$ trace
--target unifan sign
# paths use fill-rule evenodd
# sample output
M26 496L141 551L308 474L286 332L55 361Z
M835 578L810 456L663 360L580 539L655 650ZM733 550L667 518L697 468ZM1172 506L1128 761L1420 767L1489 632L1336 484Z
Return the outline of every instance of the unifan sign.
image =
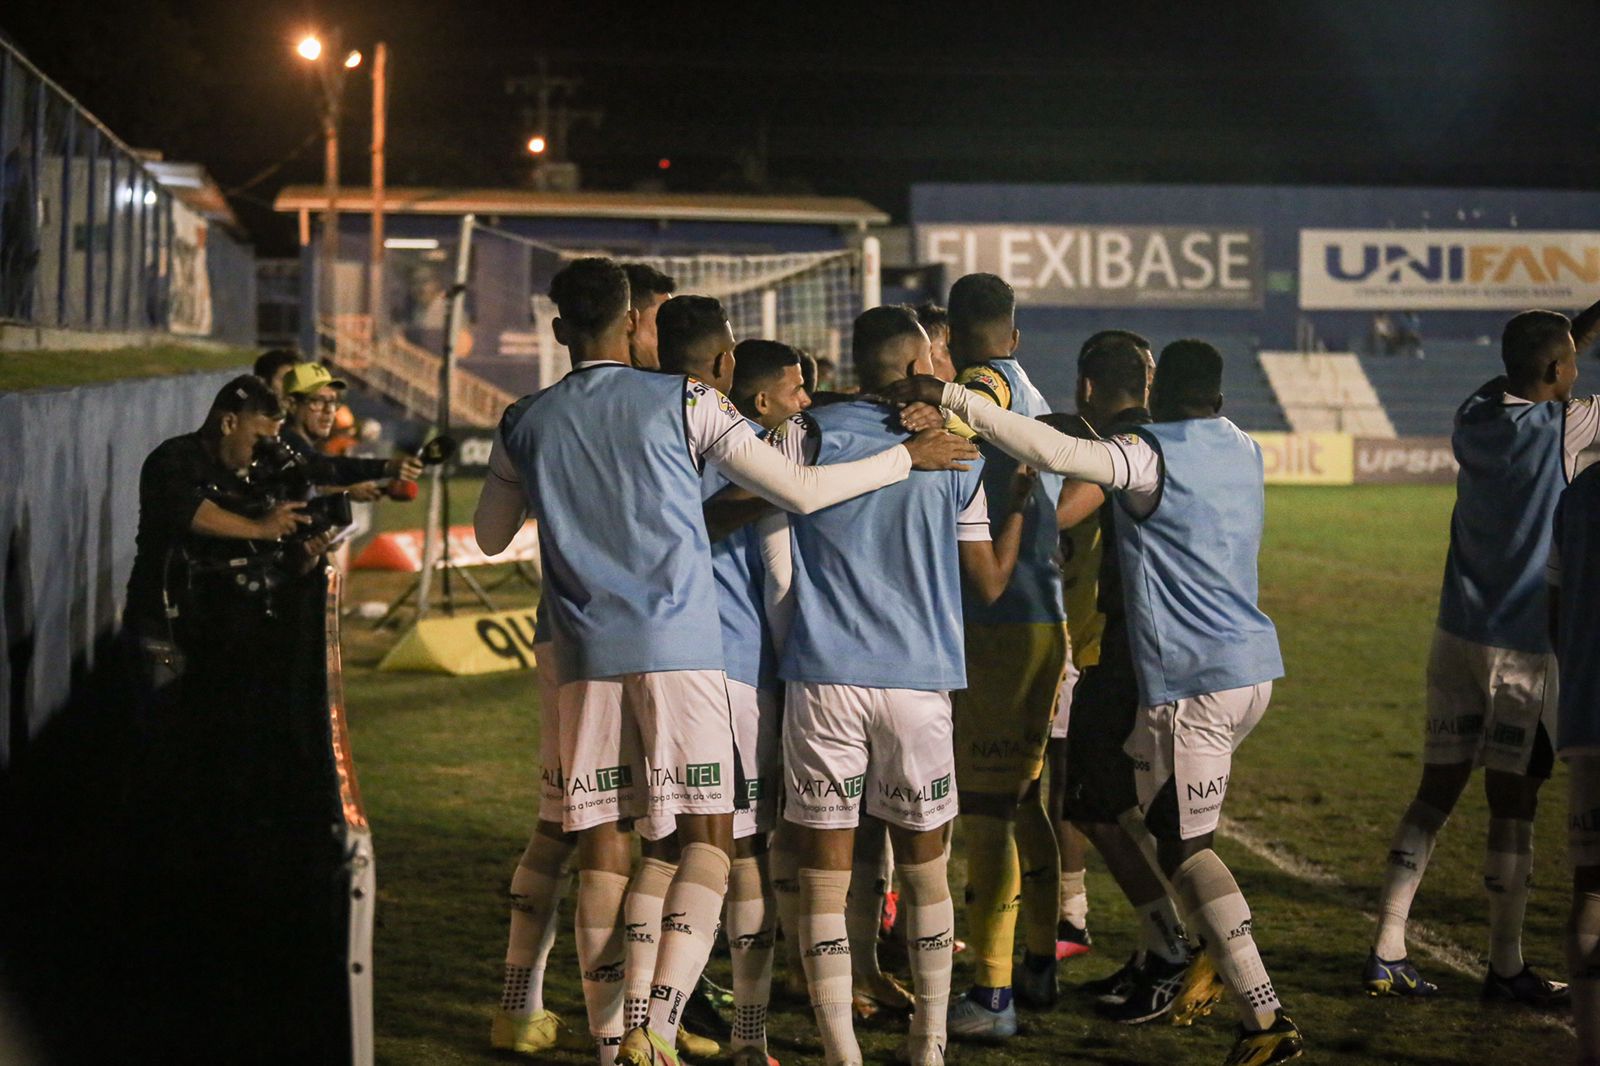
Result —
M1308 230L1300 230L1300 306L1305 309L1423 310L1427 309L1514 310L1541 305L1560 307L1587 306L1600 279L1600 231L1464 230Z
M917 227L922 261L945 263L952 277L975 272L995 273L1014 286L1019 303L1038 306L1259 308L1262 304L1262 242L1258 229L1186 226L1070 226L1025 224L985 225L926 225Z

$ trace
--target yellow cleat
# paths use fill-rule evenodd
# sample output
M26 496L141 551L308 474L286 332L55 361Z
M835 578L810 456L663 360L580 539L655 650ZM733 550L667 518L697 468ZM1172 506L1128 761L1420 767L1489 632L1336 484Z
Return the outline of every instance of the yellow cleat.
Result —
M537 1012L528 1016L513 1015L502 1009L497 1009L491 1027L490 1044L493 1049L524 1054L537 1054L554 1048L561 1039L566 1027L557 1015L547 1010Z
M1305 1044L1303 1036L1291 1019L1280 1008L1271 1027L1258 1031L1241 1030L1237 1042L1223 1066L1267 1066L1288 1061L1302 1054Z
M683 1066L677 1050L671 1047L659 1036L643 1025L630 1030L624 1035L615 1060L616 1066Z
M714 1040L688 1031L680 1026L677 1033L677 1048L683 1053L698 1059L705 1059L717 1057L721 1050L720 1045Z
M1197 1018L1208 1015L1224 997L1226 988L1214 970L1212 962L1204 952L1197 952L1191 960L1175 998L1169 1016L1171 1023L1176 1026L1191 1026Z

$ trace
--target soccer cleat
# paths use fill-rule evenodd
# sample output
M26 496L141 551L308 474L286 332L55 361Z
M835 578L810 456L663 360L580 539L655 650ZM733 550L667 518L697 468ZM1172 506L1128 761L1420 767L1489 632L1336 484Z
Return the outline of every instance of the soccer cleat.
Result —
M964 995L956 998L950 1006L947 1019L949 1037L983 1043L999 1043L1016 1035L1018 1029L1015 1005L1009 1002L1001 1011L992 1011Z
M679 1027L697 1036L705 1038L709 1041L726 1041L731 1039L731 1025L723 1018L716 1005L717 987L702 979L685 1001Z
M748 1045L734 1050L731 1055L732 1066L780 1066L778 1060L760 1048L752 1045Z
M1239 1036L1231 1053L1224 1061L1224 1066L1269 1066L1296 1058L1303 1052L1305 1044L1303 1036L1290 1018L1280 1008L1272 1025L1265 1030L1253 1031L1240 1027Z
M615 1060L616 1066L682 1066L678 1051L667 1044L665 1040L643 1025L630 1030L623 1037Z
M1394 961L1381 960L1374 952L1370 952L1363 970L1362 980L1367 993L1372 996L1393 996L1423 998L1435 995L1439 990L1437 985L1422 978L1407 957Z
M1190 966L1188 962L1171 963L1155 954L1148 954L1144 962L1135 973L1131 985L1119 1003L1101 1005L1099 1011L1103 1017L1123 1024L1134 1025L1147 1023L1171 1012L1184 986L1186 975Z
M539 1011L527 1016L514 1015L502 1009L497 1009L491 1026L490 1043L492 1049L528 1054L535 1054L555 1048L566 1026L557 1015L547 1010Z
M895 1061L903 1066L944 1066L946 1049L942 1044L929 1037L916 1037L908 1036L896 1052Z
M1066 920L1062 920L1058 924L1056 947L1056 957L1059 962L1092 952L1092 939L1086 926L1080 927Z
M1084 982L1077 986L1079 994L1095 999L1100 1004L1118 1004L1124 1000L1136 979L1142 963L1139 951L1135 952L1119 969L1104 977Z
M1178 1026L1191 1026L1197 1018L1209 1015L1225 996L1227 989L1216 972L1208 955L1202 950L1195 950L1191 955L1183 976L1183 981L1174 1000L1170 1014L1171 1024Z
M1059 997L1057 977L1059 963L1055 957L1034 955L1024 951L1022 958L1013 966L1012 983L1016 1002L1022 1006L1031 1009L1048 1009L1055 1006Z
M1565 1009L1571 1005L1571 995L1567 984L1547 979L1526 965L1517 975L1507 978L1498 975L1490 965L1482 991L1482 1000L1486 1002L1520 1004L1540 1009Z
M897 979L886 973L880 973L862 981L858 981L853 989L852 1008L857 1020L867 1021L886 1014L901 1020L914 1009L914 996Z
M677 1034L677 1046L684 1053L699 1059L713 1058L720 1054L721 1048L717 1041L689 1031L680 1025Z

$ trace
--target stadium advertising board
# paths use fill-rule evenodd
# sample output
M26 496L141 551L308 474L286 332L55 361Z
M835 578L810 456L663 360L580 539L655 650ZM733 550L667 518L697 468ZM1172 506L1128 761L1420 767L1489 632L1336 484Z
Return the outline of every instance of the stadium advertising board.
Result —
M1309 310L1367 309L1372 310L1518 310L1531 306L1584 306L1591 302L1594 288L1600 284L1600 231L1470 230L1300 230L1300 307Z
M1449 437L1411 437L1394 439L1357 438L1355 442L1354 473L1356 483L1424 483L1453 484L1459 468Z
M1257 432L1249 434L1262 448L1265 480L1272 484L1347 485L1353 483L1353 437L1343 433L1287 433Z
M1261 231L1244 227L1068 225L1027 224L919 225L918 240L921 261L945 263L952 277L974 272L996 273L1015 288L1020 305L1116 308L1150 307L1261 308L1263 293L1263 261Z
M534 649L535 613L531 607L483 614L423 618L389 652L377 667L382 671L411 671L444 673L459 676L514 670L532 670L536 665Z

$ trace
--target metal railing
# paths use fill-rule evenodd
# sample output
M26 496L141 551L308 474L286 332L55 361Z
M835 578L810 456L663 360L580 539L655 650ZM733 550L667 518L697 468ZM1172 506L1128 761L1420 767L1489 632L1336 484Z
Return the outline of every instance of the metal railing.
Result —
M395 334L374 342L371 316L356 314L343 314L318 322L319 347L327 359L342 373L355 379L419 417L431 420L437 416L442 357ZM451 381L451 422L456 425L486 427L497 425L507 406L518 397L457 367Z
M196 293L206 294L203 269L195 276L196 247L179 232L173 195L162 187L139 155L4 40L0 38L0 319L36 325L75 328L209 332L208 323L183 321L184 307L194 305Z

